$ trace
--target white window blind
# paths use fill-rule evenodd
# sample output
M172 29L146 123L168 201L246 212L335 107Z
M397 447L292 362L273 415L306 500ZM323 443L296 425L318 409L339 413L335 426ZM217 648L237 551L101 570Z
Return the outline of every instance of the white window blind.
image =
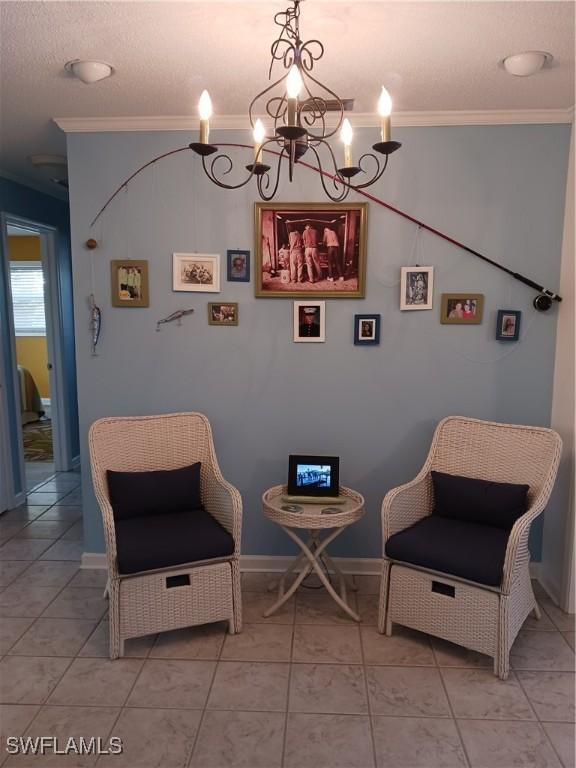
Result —
M44 278L41 262L10 262L11 287L15 328L16 335L46 335L46 329L44 299Z

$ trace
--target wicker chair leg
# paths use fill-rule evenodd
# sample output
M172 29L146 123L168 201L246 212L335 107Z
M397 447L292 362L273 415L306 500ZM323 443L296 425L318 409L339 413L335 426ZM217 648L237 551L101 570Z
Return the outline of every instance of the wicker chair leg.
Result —
M389 578L390 565L387 560L383 561L379 596L378 619L378 633L383 634L385 630L387 606L388 600Z
M542 616L541 611L538 604L536 600L535 599L533 609L534 617L538 620L540 620Z
M502 680L508 679L509 673L509 625L509 617L508 613L509 609L509 600L508 596L501 595L499 609L499 625L497 651L494 663L494 673Z
M119 580L111 580L108 581L109 611L109 647L110 659L114 660L122 656L124 649L124 643L120 636L119 597Z
M242 605L241 582L241 575L239 561L234 559L232 562L232 579L233 601L233 623L231 622L229 629L230 634L239 633L242 631Z

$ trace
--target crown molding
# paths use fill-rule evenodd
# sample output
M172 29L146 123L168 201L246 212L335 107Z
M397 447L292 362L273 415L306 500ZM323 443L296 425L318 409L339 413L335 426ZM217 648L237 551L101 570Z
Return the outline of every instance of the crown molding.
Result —
M497 110L475 111L409 112L398 112L393 115L393 125L399 127L425 127L448 126L486 125L547 124L574 123L574 106L566 109L540 110ZM198 118L190 116L147 116L145 117L53 117L54 122L66 133L135 132L198 131ZM249 124L247 115L222 115L211 118L210 125L212 130L249 130ZM378 127L380 123L378 116L370 113L347 114L353 127Z

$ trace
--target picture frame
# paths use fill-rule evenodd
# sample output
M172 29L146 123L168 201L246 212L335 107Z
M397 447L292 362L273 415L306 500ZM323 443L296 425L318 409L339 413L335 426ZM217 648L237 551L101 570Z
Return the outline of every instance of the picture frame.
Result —
M401 267L400 296L400 310L431 310L433 307L433 276L434 268L430 266Z
M225 326L237 326L239 321L238 306L238 302L209 302L207 306L208 314L208 321L210 325Z
M325 496L334 497L339 495L339 457L333 456L299 455L293 453L289 458L289 463L287 489L288 494L293 495L321 497Z
M250 250L227 250L227 280L231 282L250 282Z
M522 311L501 309L497 312L496 340L503 341L519 341L521 319Z
M173 253L173 291L202 292L220 292L220 254L177 253Z
M441 303L440 322L443 324L461 324L465 325L478 324L482 322L484 299L484 294L471 293L443 293Z
M366 273L367 203L255 203L255 297L312 298L364 298Z
M325 301L311 300L313 301L295 301L293 307L293 342L316 343L325 341Z
M113 307L133 308L140 307L149 307L149 293L148 260L111 260L111 301Z
M381 314L354 314L354 344L363 346L370 345L379 345L380 341L380 328Z

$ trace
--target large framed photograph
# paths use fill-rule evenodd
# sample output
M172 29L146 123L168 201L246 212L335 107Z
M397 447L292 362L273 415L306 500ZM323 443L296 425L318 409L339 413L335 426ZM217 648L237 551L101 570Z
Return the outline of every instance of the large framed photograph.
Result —
M149 307L148 260L112 260L111 265L111 299L113 307Z
M380 342L380 314L356 314L354 317L354 345L378 345Z
M250 251L244 250L227 250L227 280L231 282L250 282Z
M325 342L325 301L296 301L293 308L294 342Z
M208 302L208 321L210 325L229 326L238 325L238 303L232 302L224 303Z
M255 295L259 297L283 297L306 298L324 297L363 298L365 293L367 214L367 203L311 204L291 203L255 203L256 266Z
M220 270L219 266L220 258L219 254L197 254L173 253L173 291L209 292L220 292Z
M497 319L496 340L505 341L518 341L520 331L521 311L509 310L502 309L498 311Z
M401 267L401 283L400 310L431 310L433 305L433 267L429 266L425 267Z
M441 323L446 324L480 324L482 320L484 298L483 294L469 293L442 293L441 312Z

